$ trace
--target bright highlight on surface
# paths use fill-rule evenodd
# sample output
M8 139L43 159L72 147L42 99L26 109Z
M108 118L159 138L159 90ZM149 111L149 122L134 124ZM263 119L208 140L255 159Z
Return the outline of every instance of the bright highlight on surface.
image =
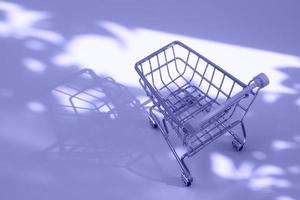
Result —
M296 200L294 198L287 196L280 196L275 199L277 200Z
M279 176L285 174L284 170L276 166L270 165L265 165L258 167L255 171L255 176L267 176L274 175Z
M290 173L299 175L300 173L300 166L289 166L291 167L287 167L289 168L287 169Z
M27 104L27 108L32 111L37 113L41 113L45 111L46 110L45 106L41 103L39 102L33 101L28 103Z
M281 168L274 165L266 164L267 165L256 166L252 163L248 162L242 162L241 164L237 165L228 157L224 155L217 153L212 153L211 156L211 161L212 167L211 165L212 172L216 175L226 179L233 180L239 180L245 182L248 187L253 190L262 190L269 189L273 187L278 188L286 188L291 187L291 183L287 180L281 177L286 174L285 173L284 169ZM298 168L293 167L294 170Z
M24 64L27 69L35 73L39 73L37 74L43 73L46 69L46 65L40 61L36 59L32 58L25 58L23 61Z
M20 39L26 39L25 46L32 50L43 50L45 42L49 42L55 45L59 45L64 49L49 60L55 64L62 67L67 67L76 65L85 68L92 68L100 75L114 77L116 81L129 86L139 87L138 77L134 69L134 63L174 40L179 40L191 47L198 52L211 60L247 84L254 76L261 72L266 73L270 79L270 85L263 90L263 99L269 103L275 103L282 95L287 94L299 95L299 87L300 81L292 86L284 84L285 80L289 79L289 75L280 69L288 67L300 69L300 58L295 56L233 45L180 35L141 28L131 29L116 23L108 21L101 21L98 23L99 29L103 29L111 33L111 36L96 34L85 34L77 35L67 41L60 33L38 27L44 22L51 20L51 14L46 12L30 10L16 4L0 1L0 10L4 15L4 20L0 20L0 37L8 37ZM41 71L41 67L37 67L37 64L29 64L29 68L37 71ZM299 107L299 96L295 102Z
M274 142L273 140L272 147L273 149L277 151L281 151L284 150L297 148L297 145L295 143L282 140L275 140Z
M252 155L253 157L259 160L263 160L267 158L265 157L267 157L265 153L261 152L253 152Z
M28 37L32 37L49 42L58 44L64 41L63 37L59 34L53 31L45 30L37 27L37 24L51 17L49 13L30 10L26 9L21 6L11 3L0 1L0 11L4 11L5 19L6 20L0 21L0 37L13 37L19 39L24 39Z
M87 34L83 35L77 35L66 43L65 50L53 58L53 62L57 65L64 66L78 65L84 67L90 67L100 74L114 77L117 81L127 85L138 86L138 77L134 69L134 63L172 41L179 40L188 45L198 52L211 60L246 83L252 79L256 75L261 72L266 73L270 79L270 85L264 89L264 99L266 102L273 103L283 94L296 94L300 92L281 83L288 78L288 75L279 70L281 68L289 66L300 69L300 61L298 57L284 54L233 45L190 37L151 30L142 28L134 29L129 29L119 24L108 22L101 22L98 29L105 29L113 34L114 37Z
M250 178L252 171L254 166L250 163L246 162L242 163L238 168L230 158L218 153L212 153L211 156L212 170L215 174L219 176L227 179L240 180Z
M250 180L249 185L253 190L257 190L266 189L270 187L283 188L287 188L291 186L290 182L284 179L277 178L271 177L260 177L258 178L254 178Z

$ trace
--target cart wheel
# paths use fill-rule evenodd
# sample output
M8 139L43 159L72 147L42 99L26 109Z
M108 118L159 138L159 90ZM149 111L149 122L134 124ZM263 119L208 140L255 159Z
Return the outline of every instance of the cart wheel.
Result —
M190 176L190 178L186 175L183 173L181 175L181 179L184 186L189 187L191 186L193 180Z
M212 104L210 102L205 109L206 112L210 112L212 107Z
M232 143L233 148L237 151L241 151L242 150L244 145L242 144L241 144L235 140L233 140Z
M149 117L149 123L151 127L155 129L159 127L158 126L150 116Z

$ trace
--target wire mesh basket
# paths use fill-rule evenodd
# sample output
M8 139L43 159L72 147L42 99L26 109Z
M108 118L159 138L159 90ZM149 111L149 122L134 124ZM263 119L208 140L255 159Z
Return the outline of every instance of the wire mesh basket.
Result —
M149 118L151 126L160 129L165 139L181 168L183 182L186 186L190 186L193 180L190 172L184 161L185 157L190 157L194 155L206 146L228 131L233 137L232 145L237 151L241 151L246 141L246 132L243 120L250 107L261 88L269 84L268 77L262 73L253 78L247 85L229 73L192 49L177 40L167 45L136 63L135 69L140 77L140 83L147 95L152 101L153 105L149 110ZM186 149L186 153L179 157L172 143L169 138L169 132L167 123L169 124L181 140Z

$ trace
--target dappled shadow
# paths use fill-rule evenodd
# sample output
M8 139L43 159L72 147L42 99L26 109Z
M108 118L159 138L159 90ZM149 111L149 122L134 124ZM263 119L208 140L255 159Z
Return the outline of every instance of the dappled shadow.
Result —
M182 21L179 26L174 19L175 15L150 22L135 15L136 11L146 18L154 13L142 13L149 8L159 14L165 11L165 7L156 7L152 2L145 5L140 2L126 8L125 2L117 8L114 1L109 2L99 10L96 1L85 8L85 12L81 12L85 1L72 6L61 6L61 2L23 2L27 7L12 3L1 4L0 19L1 62L0 85L0 173L3 199L18 199L22 198L41 199L119 199L123 198L146 199L170 198L174 199L230 199L235 198L250 199L288 197L295 199L299 196L299 179L300 167L298 155L300 146L299 119L300 89L298 60L292 56L270 55L269 60L276 58L295 65L290 67L276 68L277 62L263 63L266 52L258 52L237 48L224 46L195 38L188 38L200 47L208 43L209 52L215 53L214 46L230 53L217 55L222 57L221 61L239 57L238 52L255 56L245 62L245 72L241 73L238 62L234 64L238 67L235 71L238 78L256 70L249 67L258 59L274 79L280 77L277 81L290 90L285 95L283 87L276 93L276 87L272 90L276 95L276 100L266 101L266 92L262 92L247 116L246 125L249 137L247 145L243 152L237 153L231 149L231 137L222 137L202 151L195 158L188 160L194 176L194 183L191 189L179 187L179 170L159 132L151 130L145 115L145 106L138 101L144 97L144 92L137 85L138 81L129 74L135 74L132 62L167 42L159 40L178 36L186 40L185 36L159 32L164 30L193 35L192 25ZM83 93L74 96L75 106L68 104L62 109L57 106L68 102L59 97L50 99L52 89L64 85L67 78L83 66L90 67L102 72L93 86L98 88L96 102L99 107L96 113L89 103L78 99L78 95L87 98ZM252 47L263 48L262 40L253 40ZM138 27L144 27L145 23L159 31L134 29ZM292 52L297 54L298 50L285 48L285 44L281 44L284 52ZM82 80L89 81L84 79L75 81L75 86L83 86ZM239 45L243 44L243 38L235 38ZM210 28L204 34L210 40ZM102 23L104 19L119 23ZM210 27L213 23L207 22L206 27ZM228 42L225 37L218 40ZM105 78L107 74L115 79ZM192 32L186 32L187 27ZM139 45L147 39L149 41Z
M160 1L156 0L147 2L143 1L131 0L125 2L116 0L109 0L100 1L91 0L88 2L75 2L67 0L65 4L73 6L62 6L61 1L55 0L48 2L11 0L10 2L17 2L36 10L46 10L54 14L55 21L54 28L61 33L65 33L65 36L71 36L75 34L96 33L100 33L95 23L98 19L107 20L116 22L130 28L143 27L149 29L192 36L196 38L202 38L244 46L261 49L265 49L278 52L300 55L300 50L298 45L294 45L294 41L298 41L299 29L299 23L296 22L299 17L299 2L294 0L289 2L274 2L270 0L262 2L258 0L252 1L250 6L249 2L231 1L227 2L193 1L187 2L174 2L170 0ZM101 34L106 34L103 29Z

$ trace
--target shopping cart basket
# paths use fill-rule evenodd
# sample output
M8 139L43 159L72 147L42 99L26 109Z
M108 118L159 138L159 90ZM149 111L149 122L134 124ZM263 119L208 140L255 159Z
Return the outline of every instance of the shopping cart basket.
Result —
M232 146L238 151L241 151L246 141L246 132L243 120L250 107L261 88L269 84L268 77L262 73L253 78L248 84L245 84L209 60L184 44L178 41L175 41L162 48L136 63L135 68L140 77L140 83L153 104L149 110L149 117L150 123L153 128L159 128L178 163L181 169L181 175L184 185L190 186L193 180L190 172L184 161L185 157L191 157L226 132L233 136ZM186 152L181 156L178 155L169 137L169 133L167 122L175 131L186 148Z

